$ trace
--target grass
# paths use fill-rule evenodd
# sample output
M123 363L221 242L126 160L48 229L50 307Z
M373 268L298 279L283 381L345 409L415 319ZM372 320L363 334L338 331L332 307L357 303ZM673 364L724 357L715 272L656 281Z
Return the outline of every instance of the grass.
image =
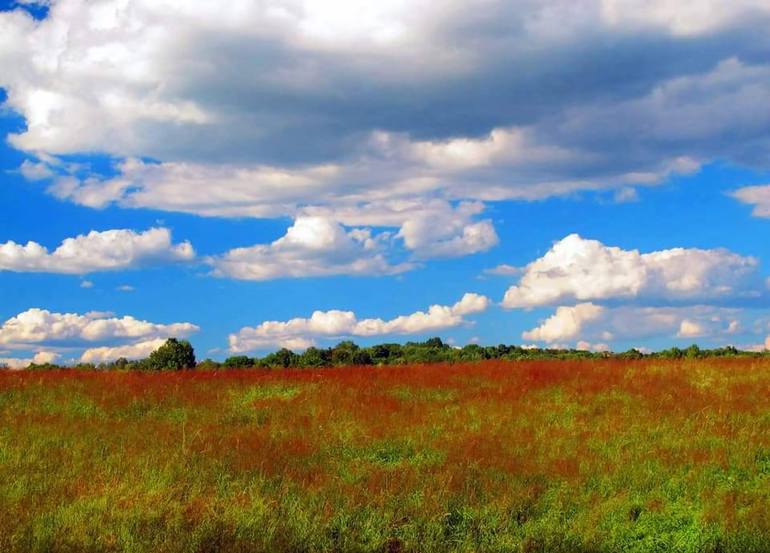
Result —
M232 371L162 374L65 371L0 373L0 552L90 551L94 552L313 551L730 552L770 552L770 361L728 360L622 362L618 360L520 362L292 371Z

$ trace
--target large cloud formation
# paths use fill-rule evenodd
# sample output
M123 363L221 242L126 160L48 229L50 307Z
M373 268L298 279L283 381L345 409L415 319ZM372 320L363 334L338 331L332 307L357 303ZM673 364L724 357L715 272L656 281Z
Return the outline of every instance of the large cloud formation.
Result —
M589 341L611 342L617 340L641 339L664 336L688 339L709 338L735 335L741 328L741 310L706 306L680 307L644 307L624 306L611 308L589 303L581 303L573 306L561 306L556 309L555 313L534 329L524 332L522 336L525 340L543 341L549 343L561 343L578 339Z
M376 209L384 202L419 202L429 197L451 202L541 198L578 191L656 184L672 174L690 172L715 159L766 169L770 142L768 135L770 83L769 42L770 6L762 0L682 2L623 0L488 2L479 10L456 0L370 3L286 0L264 3L236 0L226 6L178 0L54 0L44 21L36 21L20 9L0 14L0 84L7 92L7 105L25 117L26 128L10 137L10 143L34 159L21 168L31 179L54 179L49 191L61 198L91 206L117 204L224 216L295 217L306 207L320 207L335 212ZM116 158L115 175L98 175L72 169L57 157L96 151ZM449 252L454 238L488 247L489 223L469 219L453 238L443 239Z
M20 272L45 272L75 274L84 274L93 272L131 268L152 263L167 262L190 261L195 257L194 249L188 241L177 244L172 243L170 230L164 228L153 228L141 233L126 229L119 229L104 231L92 231L88 234L66 239L52 253L36 242L29 241L25 246L14 242L0 243L0 270Z
M368 336L418 334L454 327L466 322L465 316L486 310L491 303L487 297L473 293L466 293L458 302L451 306L431 305L427 311L420 311L386 320L376 318L358 319L354 312L337 310L323 311L315 311L310 318L296 318L285 322L275 321L266 321L254 327L244 327L240 331L229 336L229 348L231 352L245 352L277 346L299 349L303 349L313 345L314 339L319 337L334 338L349 336Z
M545 255L526 266L518 283L506 291L502 306L509 308L523 308L595 300L615 299L645 301L712 301L757 298L764 293L758 259L751 257L744 257L724 249L707 250L691 248L676 248L646 253L609 246L572 234L555 243Z
M747 312L746 307L757 307L768 299L768 282L763 279L757 259L721 249L674 248L646 253L607 245L573 234L558 241L542 256L520 269L504 265L491 272L517 277L519 281L506 291L501 306L511 309L555 306L554 312L536 327L522 333L522 339L562 346L576 341L581 349L607 349L609 343L663 337L686 340L705 339L734 343L741 336L765 336L767 329L760 314Z
M146 356L169 337L186 337L198 331L199 327L194 324L186 322L167 324L154 323L129 316L115 317L111 313L91 312L83 314L73 313L59 313L37 308L32 308L8 319L0 327L0 347L11 350L34 350L48 354L48 350L67 350L87 348L82 357L82 361L95 362L123 357L136 358Z

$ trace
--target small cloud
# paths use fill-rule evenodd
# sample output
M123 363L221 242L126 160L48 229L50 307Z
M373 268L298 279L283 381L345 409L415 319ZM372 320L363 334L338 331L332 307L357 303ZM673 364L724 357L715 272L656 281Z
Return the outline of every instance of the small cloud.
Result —
M699 323L688 319L684 319L681 323L677 336L682 338L693 337L699 337L703 336L706 332L703 326Z
M577 342L575 349L583 351L600 352L610 352L610 346L605 343L591 343L587 341L582 340Z
M85 289L89 289L93 287L94 285L94 283L92 281L88 280L82 280L80 283L80 287Z
M321 311L314 311L309 318L296 318L286 321L265 321L255 327L243 327L236 333L229 335L229 350L234 353L241 353L276 346L292 349L305 349L314 344L314 338L326 338L346 336L368 337L373 336L422 334L469 324L465 316L483 312L490 306L491 302L487 297L473 293L467 293L453 305L432 305L425 311L419 311L386 320L378 318L359 319L354 312L337 310Z
M109 318L115 316L115 313L111 311L102 311L94 310L85 313L84 316L87 318L92 319Z
M116 288L117 291L127 292L131 292L135 291L135 287L125 284L126 285L121 285L117 287Z
M55 175L48 165L42 162L36 163L29 160L24 160L19 168L19 171L24 178L30 181L36 181L46 179Z
M613 199L615 203L628 203L635 202L639 201L639 197L638 193L636 189L632 187L623 187L625 188L618 189L615 193Z
M501 264L493 268L485 269L482 273L486 275L503 276L512 276L519 275L522 271L521 267L517 267L507 264Z

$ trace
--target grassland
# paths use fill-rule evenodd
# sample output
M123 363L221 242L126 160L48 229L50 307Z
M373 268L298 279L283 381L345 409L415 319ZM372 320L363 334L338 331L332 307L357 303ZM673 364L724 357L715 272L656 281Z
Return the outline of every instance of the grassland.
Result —
M176 552L187 551L601 551L770 552L770 360L744 360L654 361L593 360L349 368L296 371L195 371L167 374L80 371L0 372L0 552L87 551Z

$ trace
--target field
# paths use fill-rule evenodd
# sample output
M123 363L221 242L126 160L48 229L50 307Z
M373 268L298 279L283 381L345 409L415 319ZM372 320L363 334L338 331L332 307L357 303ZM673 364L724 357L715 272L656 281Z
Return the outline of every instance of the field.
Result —
M0 372L0 552L85 551L179 552L184 551L614 551L749 552L770 551L770 360L703 360L687 361L550 361L272 371L195 371L162 374L83 371Z

